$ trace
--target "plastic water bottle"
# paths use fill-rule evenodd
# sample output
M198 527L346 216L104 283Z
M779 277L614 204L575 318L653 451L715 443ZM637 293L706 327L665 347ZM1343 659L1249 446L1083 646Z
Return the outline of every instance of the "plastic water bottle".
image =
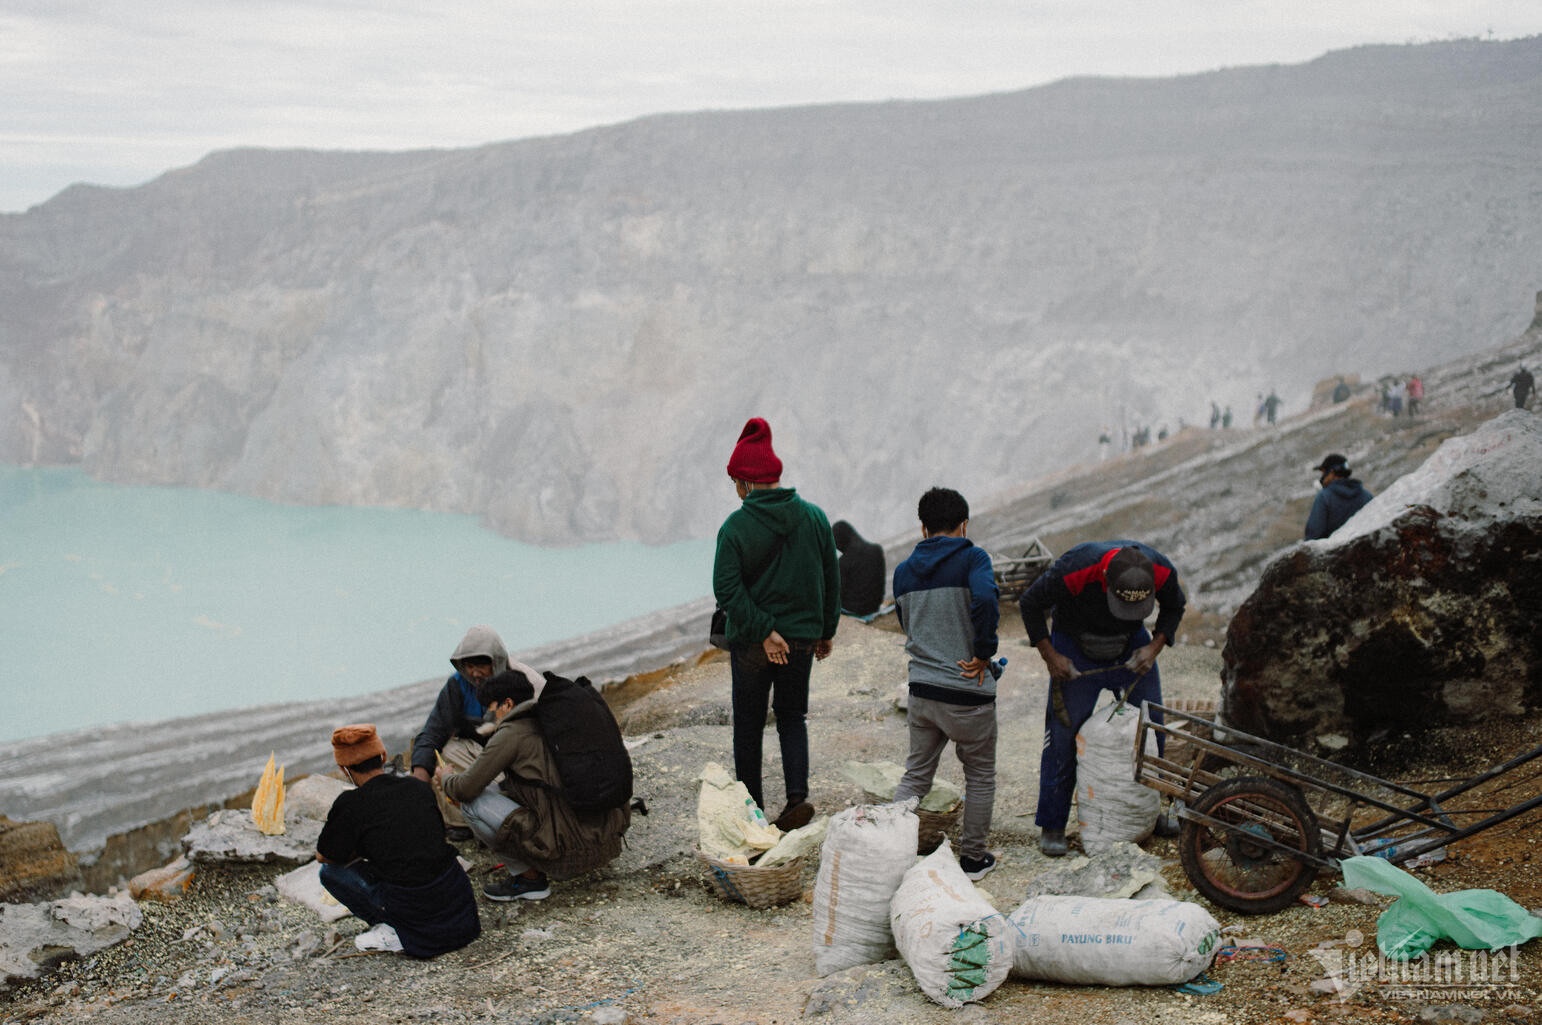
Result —
M756 825L763 826L769 825L768 821L764 815L762 810L757 806L752 798L747 797L744 802L747 809L747 815Z
M989 669L994 680L1000 680L1008 659L1003 656L989 662Z

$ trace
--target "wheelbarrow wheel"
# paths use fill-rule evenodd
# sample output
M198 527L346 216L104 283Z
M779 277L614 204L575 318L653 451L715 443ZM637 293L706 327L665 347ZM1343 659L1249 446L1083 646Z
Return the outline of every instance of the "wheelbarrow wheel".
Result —
M1297 789L1270 777L1249 776L1225 780L1207 789L1193 805L1193 813L1215 821L1219 826L1196 818L1185 819L1179 842L1181 863L1189 881L1212 902L1243 914L1271 913L1289 905L1311 886L1318 870L1312 859L1320 856L1321 842L1316 818Z

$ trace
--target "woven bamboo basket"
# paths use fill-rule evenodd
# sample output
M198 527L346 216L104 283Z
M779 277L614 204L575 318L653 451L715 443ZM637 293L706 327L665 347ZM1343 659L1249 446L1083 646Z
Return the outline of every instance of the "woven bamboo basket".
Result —
M937 812L918 808L915 813L919 821L917 850L920 855L930 854L939 847L944 837L953 831L960 821L963 806L961 802L946 812ZM865 795L871 803L888 803L888 797L864 791Z
M961 804L946 812L935 812L918 808L916 814L919 820L918 839L918 854L930 854L940 846L942 841L957 825L961 816Z
M779 865L763 867L759 866L728 863L697 851L696 856L706 869L709 885L718 895L728 901L743 903L752 908L765 908L790 902L801 897L804 857L799 857Z

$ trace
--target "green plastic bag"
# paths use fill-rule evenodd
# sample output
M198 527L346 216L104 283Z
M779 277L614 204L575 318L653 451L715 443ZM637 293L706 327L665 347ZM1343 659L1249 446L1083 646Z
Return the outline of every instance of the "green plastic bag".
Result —
M1395 960L1407 960L1419 957L1438 940L1448 937L1464 949L1496 949L1523 943L1542 935L1542 920L1508 897L1494 890L1472 889L1438 895L1418 879L1382 858L1356 855L1340 863L1346 887L1363 888L1398 898L1377 920L1377 945L1383 956Z

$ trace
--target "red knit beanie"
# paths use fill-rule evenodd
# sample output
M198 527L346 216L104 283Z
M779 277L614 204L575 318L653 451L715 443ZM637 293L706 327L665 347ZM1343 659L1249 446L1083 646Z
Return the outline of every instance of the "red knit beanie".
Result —
M727 472L731 478L752 483L774 483L780 480L783 467L782 463L773 450L771 428L764 418L754 417L746 422L727 466Z

